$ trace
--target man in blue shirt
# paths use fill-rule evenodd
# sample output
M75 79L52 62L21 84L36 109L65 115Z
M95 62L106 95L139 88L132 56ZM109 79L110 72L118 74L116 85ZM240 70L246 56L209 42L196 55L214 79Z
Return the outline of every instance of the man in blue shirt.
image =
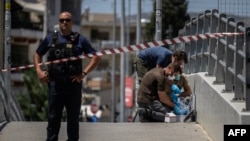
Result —
M91 57L88 65L82 70L82 60L77 60L58 63L50 64L48 67L48 72L41 69L39 64L41 61L43 56L48 52L48 61L51 61L66 58L72 57L76 57L83 54L95 53L96 51L90 44L86 38L82 35L76 32L72 31L73 22L71 13L67 12L62 12L59 16L59 23L60 33L48 34L42 42L41 42L34 55L34 65L40 82L48 83L49 90L48 97L48 116L47 137L46 141L57 141L60 128L61 121L63 109L65 106L67 115L67 133L69 141L79 141L79 118L81 105L82 95L82 79L91 71L95 68L101 59L100 57L96 56Z
M158 46L156 47L148 48L144 50L140 51L136 57L135 64L135 69L137 73L139 80L139 85L141 82L141 80L145 73L154 68L163 68L167 66L172 62L177 62L181 65L188 62L187 55L185 51L180 50L173 53L172 51L162 46Z

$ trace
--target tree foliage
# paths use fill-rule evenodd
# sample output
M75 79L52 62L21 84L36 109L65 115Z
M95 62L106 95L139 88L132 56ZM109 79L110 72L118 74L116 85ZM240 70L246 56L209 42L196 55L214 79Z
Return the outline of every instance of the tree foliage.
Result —
M30 121L43 121L47 120L47 115L46 117L47 112L48 102L47 95L48 89L47 85L43 84L40 83L37 78L36 73L34 69L29 69L24 71L24 79L25 85L27 89L28 93L26 94L20 94L18 97L18 101L23 113L25 120Z
M178 36L179 30L183 28L185 24L185 22L190 20L190 16L186 13L187 11L188 2L187 2L184 0L162 0L162 13L161 11L162 17L162 37L160 38L164 39L169 38L173 38ZM156 8L156 3L154 0L154 12L152 13L150 23L147 24L145 28L145 30L146 36L145 34L146 39L144 39L150 41L154 40L155 32L156 12L155 14Z

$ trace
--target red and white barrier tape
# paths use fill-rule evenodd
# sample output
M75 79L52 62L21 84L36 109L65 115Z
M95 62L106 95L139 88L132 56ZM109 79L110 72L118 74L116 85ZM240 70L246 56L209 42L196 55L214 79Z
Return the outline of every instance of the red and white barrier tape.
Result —
M217 38L227 36L241 35L245 33L207 33L205 34L192 35L188 36L178 37L171 39L167 39L160 41L148 42L143 44L133 45L111 49L109 49L97 52L93 54L89 54L81 55L76 57L72 57L60 59L52 61L41 63L38 65L46 65L53 64L70 61L87 58L95 56L101 56L113 54L118 54L126 52L136 51L148 48L155 47L167 44L169 45L181 43L187 43L192 41L203 40L201 39ZM32 63L31 65L19 66L19 67L4 69L0 70L0 72L13 71L25 69L34 67L34 65Z

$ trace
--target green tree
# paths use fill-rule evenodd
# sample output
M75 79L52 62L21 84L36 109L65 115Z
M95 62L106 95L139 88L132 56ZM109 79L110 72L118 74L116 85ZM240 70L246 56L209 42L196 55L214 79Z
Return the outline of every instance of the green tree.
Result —
M34 67L33 69L29 69L24 71L24 79L25 85L27 89L28 93L26 94L20 94L18 97L18 101L23 113L25 120L30 121L46 121L47 119L47 115L46 117L47 112L48 102L47 95L48 89L47 85L40 83L37 78L36 73Z
M188 2L187 2L184 0L162 0L162 37L160 38L164 39L169 38L173 38L178 36L179 30L183 28L185 24L185 22L190 20L190 16L186 13L187 11ZM155 32L155 24L156 18L155 14L156 8L156 2L154 2L154 12L152 13L150 23L147 24L145 28L145 30L146 36L145 34L146 39L144 40L150 41L154 40Z

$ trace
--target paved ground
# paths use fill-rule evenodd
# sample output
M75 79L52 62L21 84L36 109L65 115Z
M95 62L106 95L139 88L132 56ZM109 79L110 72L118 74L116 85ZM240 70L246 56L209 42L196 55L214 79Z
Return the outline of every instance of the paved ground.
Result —
M105 122L93 123L81 122L80 127L80 141L212 141L211 139L200 125L193 122L187 123L137 123L139 122L131 123L126 122L122 123L111 123ZM12 122L7 124L0 133L0 141L45 141L46 133L46 128L47 122ZM62 123L60 134L59 141L66 141L66 123Z

